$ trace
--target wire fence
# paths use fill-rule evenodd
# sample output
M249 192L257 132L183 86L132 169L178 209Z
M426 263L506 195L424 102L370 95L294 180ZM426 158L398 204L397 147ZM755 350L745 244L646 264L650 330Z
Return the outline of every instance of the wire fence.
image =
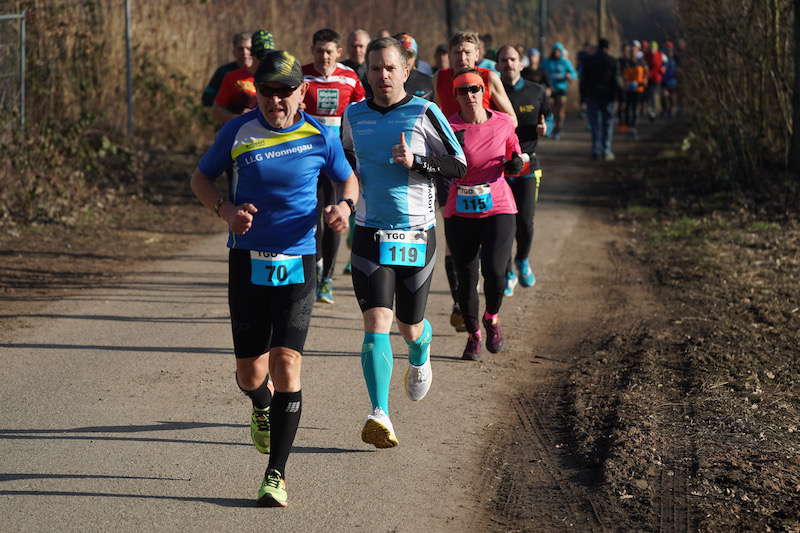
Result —
M25 106L26 96L25 73L26 58L25 45L25 11L21 13L9 14L0 14L0 128L4 132L11 131L16 125L19 129L20 133L24 133L26 118Z

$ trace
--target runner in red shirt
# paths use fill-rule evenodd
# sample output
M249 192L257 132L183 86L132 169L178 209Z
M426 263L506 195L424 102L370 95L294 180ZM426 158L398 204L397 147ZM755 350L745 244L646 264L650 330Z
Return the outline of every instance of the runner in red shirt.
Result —
M321 29L313 34L311 51L314 61L302 67L304 79L308 86L304 101L305 111L324 125L335 128L338 133L346 105L364 100L365 92L356 72L338 61L342 54L340 34L330 29ZM319 179L318 184L318 206L320 217L317 228L317 269L319 281L317 292L317 301L330 304L334 303L332 292L332 277L335 266L335 261L340 242L340 235L330 230L322 222L322 211L325 206L336 203L335 190L329 179Z
M212 116L221 126L230 120L252 110L257 106L255 86L253 82L253 77L260 63L260 59L275 46L272 34L265 30L257 30L251 36L251 50L252 60L250 65L231 71L224 76L219 90L216 95L212 109Z
M661 86L665 69L663 62L663 56L656 41L652 41L645 55L645 59L648 67L648 83L646 99L648 111L648 116L651 122L655 120L657 113L656 106L659 99Z
M314 33L312 45L313 62L302 67L305 81L310 84L304 100L305 110L324 125L340 128L345 107L351 103L363 100L365 96L365 92L356 72L338 61L342 54L342 49L339 44L340 35L331 29L324 29Z
M480 72L487 90L483 97L484 107L496 109L508 114L516 126L516 118L513 107L497 74L486 69L476 68L480 39L476 32L465 31L457 33L450 39L448 51L451 68L441 69L437 72L434 78L434 100L440 108L446 117L458 112L460 107L452 93L452 81L462 70L475 69Z

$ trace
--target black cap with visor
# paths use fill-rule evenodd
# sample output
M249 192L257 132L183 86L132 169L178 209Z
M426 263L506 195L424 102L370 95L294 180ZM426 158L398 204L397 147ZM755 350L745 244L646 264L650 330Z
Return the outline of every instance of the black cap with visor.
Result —
M255 84L269 83L278 83L295 88L301 85L303 81L303 75L299 62L293 55L288 52L280 50L271 50L262 57L259 67L254 75L254 80Z

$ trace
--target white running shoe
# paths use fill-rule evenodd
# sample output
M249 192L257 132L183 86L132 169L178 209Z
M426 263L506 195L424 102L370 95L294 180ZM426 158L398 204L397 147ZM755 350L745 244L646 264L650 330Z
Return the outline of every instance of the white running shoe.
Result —
M424 398L430 389L432 381L432 370L429 356L425 363L420 366L409 364L405 372L404 379L405 387L408 397L413 401L418 401Z
M363 442L374 445L377 448L389 448L397 446L399 443L394 432L393 426L387 414L380 408L376 407L373 412L367 418L363 427L361 437Z

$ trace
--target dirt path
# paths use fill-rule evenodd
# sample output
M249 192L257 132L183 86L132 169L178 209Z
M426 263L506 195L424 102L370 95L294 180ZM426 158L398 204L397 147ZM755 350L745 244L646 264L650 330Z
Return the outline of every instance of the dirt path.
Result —
M406 350L401 338L392 336L396 362L391 394L391 414L401 445L393 451L368 449L357 437L369 406L359 366L360 318L347 278L340 275L335 284L336 306L316 305L304 365L304 414L288 469L290 508L281 512L255 508L252 501L266 462L248 443L246 403L234 386L226 304L224 238L197 238L189 249L166 260L138 264L129 276L75 292L33 311L3 313L19 327L5 334L0 350L4 362L0 420L0 508L7 530L186 530L256 530L266 522L277 531L613 531L615 511L593 493L600 473L577 463L563 405L570 370L579 357L594 349L611 323L632 324L653 312L654 302L640 276L625 258L622 229L614 226L609 208L614 188L587 157L586 133L573 124L574 133L544 147L545 184L537 216L536 288L518 290L501 311L511 349L476 364L459 360L465 339L447 325L450 303L442 267L437 268L428 314L434 329L434 385L427 399L416 405L406 399L400 385ZM680 476L666 479L662 486L664 531L681 531L687 514Z
M614 223L612 207L617 203L618 186L599 165L586 160L582 133L572 133L557 144L547 143L543 165L546 170L546 187L536 221L553 220L561 230L552 233L537 229L537 275L541 279L533 299L510 299L503 312L513 316L512 352L501 363L513 386L506 392L507 420L499 423L483 463L484 480L492 486L495 496L493 503L494 531L613 531L619 528L617 504L597 492L603 478L599 463L587 463L576 446L574 416L575 403L569 396L571 375L578 360L596 353L602 361L602 342L613 341L613 333L640 323L656 313L658 304L637 264L627 256L628 238L624 227ZM670 487L663 487L664 498L661 531L686 531L687 504L678 487L686 482L678 476L669 476ZM554 248L545 248L550 240L555 238ZM631 148L628 142L618 153ZM569 219L574 225L565 227Z

